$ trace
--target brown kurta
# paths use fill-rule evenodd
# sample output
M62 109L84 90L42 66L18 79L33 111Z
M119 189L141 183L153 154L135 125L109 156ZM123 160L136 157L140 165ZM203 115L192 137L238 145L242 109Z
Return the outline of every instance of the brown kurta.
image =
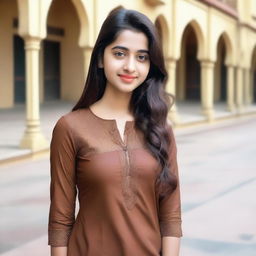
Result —
M90 108L76 110L61 117L58 121L53 131L50 159L51 165L51 184L50 191L51 201L49 217L49 246L68 246L68 256L159 256L161 249L161 236L167 236L182 237L181 225L180 196L179 182L176 189L167 197L159 203L158 196L155 186L155 182L160 169L156 160L146 148L141 131L135 130L134 121L126 121L123 142L115 119L103 119L95 115ZM176 146L171 127L169 128L172 140L169 152L173 172L178 178L178 171L176 157ZM76 218L75 213L77 191L80 208Z

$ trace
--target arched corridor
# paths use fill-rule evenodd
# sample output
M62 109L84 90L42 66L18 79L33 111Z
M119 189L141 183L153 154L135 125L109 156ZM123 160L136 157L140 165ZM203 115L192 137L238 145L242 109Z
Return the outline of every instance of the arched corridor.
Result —
M250 101L255 104L256 102L256 45L255 47L253 53L251 65L251 76L250 93L251 97Z
M235 73L233 61L234 57L234 53L232 44L230 38L226 32L223 32L219 37L216 46L216 61L214 71L214 102L217 106L220 111L225 112L233 112L235 107Z
M47 19L47 37L44 41L42 50L43 54L43 66L42 71L43 75L42 82L44 86L41 89L41 101L59 99L75 101L77 100L82 90L84 82L83 50L78 46L78 42L80 30L80 24L76 9L71 0L53 0L52 4L51 4Z
M201 88L200 75L201 77L200 63L197 58L198 54L198 42L195 31L191 25L188 25L184 31L182 39L181 56L178 62L177 73L178 80L176 84L177 87L176 90L177 101L193 101L200 102Z
M13 43L14 63L14 100L15 104L18 103L25 103L25 97L26 99L25 92L25 59L24 42L23 38L17 35L13 35Z
M226 102L227 94L227 69L225 64L226 54L226 47L225 42L223 38L223 36L221 36L218 42L217 47L217 61L215 65L215 72L214 91L214 101L217 102Z
M165 19L161 14L160 17L159 15L155 21L155 25L158 32L161 44L164 54L165 57L167 57L168 51L169 46L170 48L169 41L169 29L167 23Z
M161 25L159 18L157 20L156 18L155 25L156 27L159 35L160 41L163 48L163 33Z

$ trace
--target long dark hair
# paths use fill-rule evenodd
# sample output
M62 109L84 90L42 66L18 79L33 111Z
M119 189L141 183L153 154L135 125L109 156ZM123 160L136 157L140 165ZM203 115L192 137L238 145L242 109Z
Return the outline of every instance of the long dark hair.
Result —
M174 100L173 96L165 91L165 86L167 79L167 72L165 67L161 44L159 38L156 28L149 18L137 11L133 10L129 10L119 7L110 12L103 24L92 52L88 73L83 92L79 100L72 110L73 111L82 108L86 108L101 98L104 93L106 85L106 78L103 69L98 67L99 60L103 58L104 49L117 38L121 31L127 29L142 32L148 37L148 43L150 62L150 69L147 77L144 82L133 91L129 105L129 109L133 114L135 121L135 127L143 132L147 148L158 161L162 169L156 182L159 189L159 194L163 197L177 186L177 178L170 171L171 166L169 164L168 157L171 140L169 134L167 124L167 114Z

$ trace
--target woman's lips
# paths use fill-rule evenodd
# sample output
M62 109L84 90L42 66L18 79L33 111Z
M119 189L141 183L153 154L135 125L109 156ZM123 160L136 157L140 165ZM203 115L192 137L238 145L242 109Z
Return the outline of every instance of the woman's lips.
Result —
M120 74L119 76L123 82L128 83L134 82L133 81L134 79L138 77L134 76Z

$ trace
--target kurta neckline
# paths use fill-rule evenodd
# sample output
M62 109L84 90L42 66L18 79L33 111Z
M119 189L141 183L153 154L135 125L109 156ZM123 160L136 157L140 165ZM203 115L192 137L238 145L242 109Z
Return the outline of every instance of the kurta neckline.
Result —
M101 117L100 117L93 112L89 106L88 108L89 112L97 119L104 121L114 122L117 123L117 120L115 119L105 119ZM126 120L125 123L130 124L131 122L131 124L135 122L135 120Z

